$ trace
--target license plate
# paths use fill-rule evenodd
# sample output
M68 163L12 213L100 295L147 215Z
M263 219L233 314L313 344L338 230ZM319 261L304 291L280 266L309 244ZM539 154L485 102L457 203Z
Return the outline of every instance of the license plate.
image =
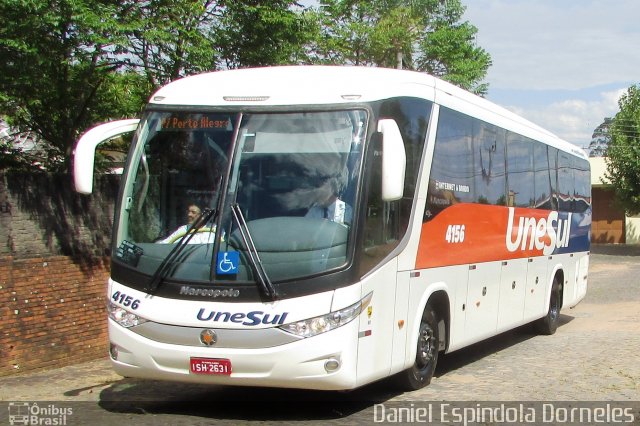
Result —
M230 375L232 371L231 361L227 359L196 358L190 358L190 371L195 374L216 375Z

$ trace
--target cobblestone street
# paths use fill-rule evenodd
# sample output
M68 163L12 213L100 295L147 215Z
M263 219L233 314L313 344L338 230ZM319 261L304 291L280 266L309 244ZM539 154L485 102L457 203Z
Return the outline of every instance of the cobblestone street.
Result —
M519 329L443 357L436 375L430 386L422 390L402 395L399 399L439 400L640 400L640 308L640 289L637 279L640 274L639 257L595 254L591 258L589 289L583 302L571 310L563 310L561 325L554 336L540 336L526 329Z
M367 401L331 421L338 423L353 421L359 424L366 412L369 418L373 401L400 403L430 401L640 401L640 319L638 279L640 275L640 258L629 253L594 253L591 258L589 288L586 299L574 309L562 311L561 324L554 336L540 336L524 327L441 357L431 385L419 391L404 393L390 393L385 381L345 394L306 392L281 389L225 388L125 379L112 372L106 359L44 372L0 378L0 401L94 401L86 407L89 412L100 412L106 425L115 421L125 412L130 420L133 413L153 411L167 422L186 422L193 417L172 406L172 401L214 401L261 400L286 401L287 411L291 408L289 402L322 400L329 405L341 400ZM243 408L231 416L216 417L220 412L208 412L197 412L197 418L206 417L218 424L243 418ZM314 415L307 416L302 405L292 418L313 421ZM136 423L150 421L151 417L135 415ZM264 421L274 420L270 415Z

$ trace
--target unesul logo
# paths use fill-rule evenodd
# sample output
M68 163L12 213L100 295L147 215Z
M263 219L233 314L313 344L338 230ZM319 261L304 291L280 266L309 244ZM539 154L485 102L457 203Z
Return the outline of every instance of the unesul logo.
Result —
M510 207L506 236L506 246L508 251L513 252L520 250L542 250L544 255L552 255L556 248L568 247L569 243L572 213L568 213L567 219L560 219L557 211L551 211L546 218L542 217L538 219L534 217L522 216L518 218L515 217L515 208Z
M229 322L248 326L256 326L260 324L283 325L289 312L284 312L277 314L272 314L261 311L252 311L247 313L241 312L225 312L221 311L217 312L212 310L201 308L196 316L199 321L224 322L223 323Z

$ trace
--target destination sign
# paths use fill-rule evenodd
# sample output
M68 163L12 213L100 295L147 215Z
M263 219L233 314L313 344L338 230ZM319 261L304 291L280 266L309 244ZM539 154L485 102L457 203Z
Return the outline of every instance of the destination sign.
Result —
M231 123L229 118L201 115L186 115L184 116L170 116L162 119L161 126L162 130L194 130L201 129L224 130L229 130L232 128Z

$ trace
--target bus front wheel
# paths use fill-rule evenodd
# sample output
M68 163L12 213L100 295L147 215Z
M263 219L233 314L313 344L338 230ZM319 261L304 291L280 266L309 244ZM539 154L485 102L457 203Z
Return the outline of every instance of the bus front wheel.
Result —
M398 374L398 383L404 390L417 390L429 384L432 378L437 364L439 349L439 338L438 319L436 314L432 307L427 305L422 317L418 333L417 349L415 361L412 367Z

